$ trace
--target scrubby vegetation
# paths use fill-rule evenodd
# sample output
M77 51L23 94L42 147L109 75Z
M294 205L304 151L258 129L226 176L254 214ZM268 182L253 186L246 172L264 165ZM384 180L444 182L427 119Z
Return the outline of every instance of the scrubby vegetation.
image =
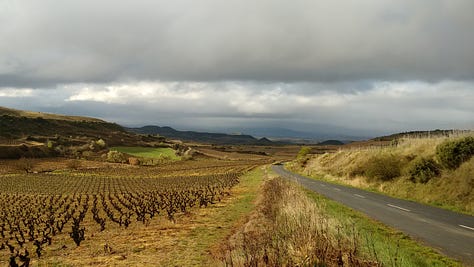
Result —
M301 167L304 167L309 159L309 157L308 156L311 151L311 147L305 146L303 146L298 153L296 159L298 163L299 163Z
M460 266L460 264L444 257L430 249L419 245L414 241L399 232L394 231L369 219L361 214L336 202L327 199L318 194L304 190L296 184L278 177L269 171L266 176L254 211L213 251L213 255L222 262L221 266L411 266Z
M474 151L474 136L464 133L460 135L399 139L387 146L352 148L342 149L337 152L311 156L303 167L297 159L293 164L289 164L289 168L307 175L312 175L361 187L379 191L398 197L407 198L419 201L473 214L474 210Z
M419 157L411 163L411 165L408 169L409 177L412 182L421 183L426 183L433 178L439 176L441 170L439 165L434 159L428 158Z
M111 150L107 153L106 157L107 161L113 163L126 163L127 161L127 159L124 153L115 150Z
M436 154L441 164L445 167L451 169L455 169L459 167L462 163L470 159L474 154L474 137L470 136L455 140L448 140L437 146L436 150Z
M216 256L227 266L382 266L369 256L361 254L360 241L357 233L349 231L343 231L341 222L327 216L320 204L307 197L304 192L294 184L280 178L275 178L265 182L262 189L262 193L257 208L248 221L222 244L219 252Z
M370 180L389 181L401 175L401 161L396 155L392 154L381 153L373 156L369 159L363 167L364 173Z

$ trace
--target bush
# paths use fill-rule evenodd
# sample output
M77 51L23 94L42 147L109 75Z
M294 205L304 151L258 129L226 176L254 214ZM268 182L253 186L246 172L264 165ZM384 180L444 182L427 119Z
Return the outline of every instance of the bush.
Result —
M138 158L134 157L129 157L128 159L128 163L131 165L136 166L140 165L140 160Z
M311 147L303 146L298 153L297 158L302 158L308 155L311 151Z
M459 167L462 163L470 159L474 154L474 137L470 136L457 140L451 141L447 141L437 146L436 151L437 156L439 160L443 167L450 169L455 169Z
M102 139L100 139L95 142L97 146L103 149L104 148L106 148L106 144L104 140Z
M309 159L308 156L309 155L311 151L311 147L303 146L300 150L297 155L297 161L300 165L300 167L305 167Z
M88 150L97 151L101 150L107 147L107 146L104 140L102 139L100 139L96 141L92 140L88 146L87 148Z
M371 180L375 180L388 181L393 179L401 175L401 163L400 159L395 156L396 155L389 154L385 155L379 155L371 157L366 164L364 174Z
M126 163L128 160L126 156L122 153L118 151L112 150L107 153L107 160L108 162L117 163Z
M408 170L409 175L412 182L419 183L426 183L433 178L439 176L440 174L440 167L433 159L419 158L412 163Z
M52 149L54 149L54 143L50 140L49 139L46 143L47 148Z

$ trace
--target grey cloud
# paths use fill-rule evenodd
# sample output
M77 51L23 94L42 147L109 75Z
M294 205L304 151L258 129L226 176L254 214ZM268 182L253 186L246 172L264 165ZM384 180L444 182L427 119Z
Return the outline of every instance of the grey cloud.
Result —
M307 0L285 1L266 0L258 1L217 0L139 1L18 1L0 2L0 34L3 40L0 44L0 86L29 87L53 87L58 84L82 82L95 83L130 80L208 81L301 82L345 82L367 80L390 80L394 81L413 80L435 81L444 80L472 80L474 76L474 14L474 2L469 0L371 1L313 1Z
M434 84L423 82L374 82L354 92L347 90L340 92L329 90L321 90L299 89L303 85L309 88L324 88L320 83L288 84L277 83L267 84L235 83L231 82L203 83L163 83L109 84L102 85L92 84L74 85L41 90L24 91L12 89L0 91L5 97L0 97L0 105L22 109L97 117L122 124L136 126L148 124L167 125L184 129L200 129L217 130L256 127L275 127L292 129L305 132L341 131L348 131L344 134L361 133L365 136L384 134L417 129L426 130L440 128L474 129L474 83L449 81ZM189 92L195 94L193 99L188 96Z

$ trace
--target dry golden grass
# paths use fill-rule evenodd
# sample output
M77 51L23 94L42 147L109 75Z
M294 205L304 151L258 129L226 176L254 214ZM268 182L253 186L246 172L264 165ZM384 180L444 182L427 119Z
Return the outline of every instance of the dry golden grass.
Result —
M400 140L396 146L369 147L357 147L342 149L337 152L311 156L304 167L295 162L289 164L289 168L309 176L318 176L330 180L368 189L377 190L398 197L406 198L463 212L474 214L474 158L464 163L456 170L443 170L440 176L434 178L425 184L415 184L409 180L408 173L409 163L418 157L429 158L436 158L436 146L447 140L454 140L466 136L466 134L455 134L448 137L405 138ZM391 181L369 181L363 174L370 158L384 155L394 155L401 163L401 176Z
M328 217L323 208L321 202L316 202L309 198L302 189L291 183L280 178L274 178L274 174L268 173L257 202L257 206L245 222L223 241L215 250L213 254L220 260L223 266L342 266L379 266L377 262L367 260L356 252L358 243L355 236L350 236L340 230L341 222L333 218Z

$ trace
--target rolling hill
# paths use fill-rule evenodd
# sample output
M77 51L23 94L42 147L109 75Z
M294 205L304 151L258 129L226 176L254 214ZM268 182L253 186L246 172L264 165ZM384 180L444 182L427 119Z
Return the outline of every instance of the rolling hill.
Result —
M130 135L124 128L117 124L107 122L99 119L75 116L69 116L37 112L23 111L0 107L0 137L8 139L20 139L35 136L46 136L79 137L101 138L106 139L110 142L115 143L122 139L126 138Z
M35 118L39 118L51 120L73 121L77 121L98 122L105 123L105 121L95 118L79 116L69 116L49 113L29 111L19 110L3 107L0 106L0 116L5 116L3 115L16 117Z
M17 110L0 107L0 158L18 157L28 153L40 156L51 156L55 155L54 151L49 151L44 148L48 142L53 142L56 147L67 147L88 145L91 141L100 139L104 140L107 145L114 146L128 146L147 145L154 142L159 143L167 140L163 137L144 136L128 132L120 125L94 118L75 116L69 116L54 114Z

